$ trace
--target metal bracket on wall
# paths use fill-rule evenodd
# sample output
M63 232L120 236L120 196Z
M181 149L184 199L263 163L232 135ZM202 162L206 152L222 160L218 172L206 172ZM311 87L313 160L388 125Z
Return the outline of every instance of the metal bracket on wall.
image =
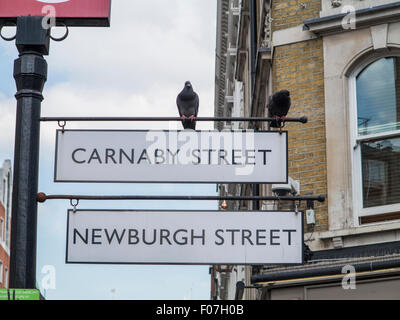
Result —
M246 286L244 282L242 281L238 281L236 284L235 300L242 300L244 292L244 289L258 289L263 288L261 287L263 286L259 285Z

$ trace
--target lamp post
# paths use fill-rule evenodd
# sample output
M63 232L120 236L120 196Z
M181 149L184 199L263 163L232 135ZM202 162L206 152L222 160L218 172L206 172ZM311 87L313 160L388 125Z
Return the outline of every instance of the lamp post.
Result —
M14 155L14 172L12 206L12 223L10 265L10 288L25 288L34 289L36 285L36 241L37 219L37 202L36 198L38 186L39 151L40 129L40 121L41 103L43 99L42 91L47 78L47 63L43 56L49 53L50 30L42 28L42 17L25 16L17 18L17 24L16 45L19 52L19 58L14 61L14 77L17 89L16 97L17 101L17 108Z
M16 40L16 45L19 52L19 58L14 61L14 76L17 88L17 112L15 138L13 194L12 203L12 221L10 265L10 288L36 288L36 256L37 200L39 157L40 119L41 103L43 99L42 91L47 78L47 63L43 56L49 54L49 47L50 39L62 42L68 35L68 27L110 27L111 0L88 0L46 1L53 4L49 7L44 5L45 1L27 0L0 0L2 4L0 12L0 38L7 41ZM66 26L67 32L63 37L57 39L50 35L50 27L55 25ZM4 37L1 32L4 26L17 26L17 32L15 37ZM49 18L57 18L53 23L47 24Z

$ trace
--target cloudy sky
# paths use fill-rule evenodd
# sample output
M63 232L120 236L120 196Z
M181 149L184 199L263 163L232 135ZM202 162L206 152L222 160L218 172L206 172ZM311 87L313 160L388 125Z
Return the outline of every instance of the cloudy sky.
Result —
M72 28L68 38L61 43L51 42L50 54L46 59L49 65L48 79L44 92L45 99L42 105L42 116L177 116L176 97L186 80L190 80L200 97L200 107L199 116L213 116L214 97L216 12L216 0L113 0L111 28ZM38 220L37 281L40 288L45 275L46 266L53 266L56 272L56 288L43 293L50 299L209 299L210 281L207 266L143 266L65 265L66 210L71 207L68 201L50 201L39 205ZM215 185L199 185L69 184L53 184L54 151L56 123L42 123L41 132L39 190L49 194L178 194L215 195ZM0 161L13 158L15 119L15 86L12 74L13 60L18 56L14 43L0 41ZM217 209L214 202L131 202L117 203L116 202L81 202L79 208L94 209L117 208L182 209ZM127 128L177 128L177 123L68 123L66 128ZM198 129L212 129L212 123L199 123ZM53 35L61 35L64 30L55 30ZM9 29L4 32L12 35L15 30Z

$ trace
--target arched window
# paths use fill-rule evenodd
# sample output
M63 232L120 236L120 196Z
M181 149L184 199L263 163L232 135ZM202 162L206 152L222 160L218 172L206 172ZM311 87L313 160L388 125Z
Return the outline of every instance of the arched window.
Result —
M400 57L384 57L371 63L355 74L353 78L353 87L355 92L353 96L355 107L353 119L353 134L355 141L353 161L355 201L360 217L376 216L376 215L400 213Z

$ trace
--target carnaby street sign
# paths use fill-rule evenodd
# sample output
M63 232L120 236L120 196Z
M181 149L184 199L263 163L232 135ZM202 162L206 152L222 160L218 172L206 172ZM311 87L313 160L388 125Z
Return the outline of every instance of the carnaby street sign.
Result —
M257 131L195 131L191 130L175 131L89 130L58 130L56 142L55 177L55 182L127 182L170 183L287 183L287 132Z
M263 211L259 212L243 211L239 212L211 211L129 211L107 210L68 210L66 263L147 264L297 264L303 263L303 213L287 212L288 211L272 212Z
M0 23L16 21L16 18L20 16L45 16L49 14L55 15L57 22L61 22L68 26L110 26L110 20L111 0L0 0Z

